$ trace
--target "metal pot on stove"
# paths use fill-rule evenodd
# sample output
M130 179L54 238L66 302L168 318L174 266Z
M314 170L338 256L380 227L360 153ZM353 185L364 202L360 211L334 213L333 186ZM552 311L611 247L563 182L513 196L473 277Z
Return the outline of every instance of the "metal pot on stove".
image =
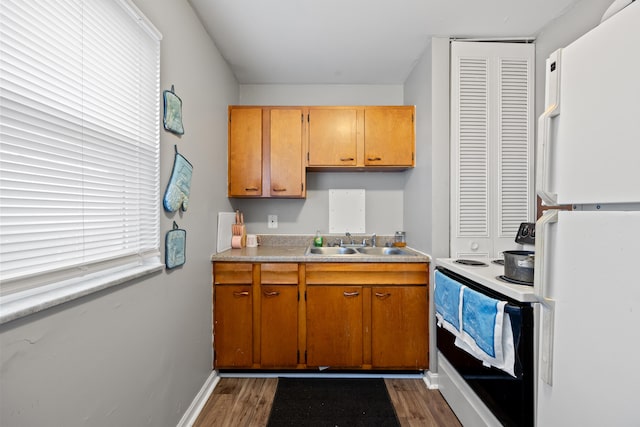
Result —
M535 251L515 250L503 251L504 259L504 275L510 279L529 283L533 283L534 277Z

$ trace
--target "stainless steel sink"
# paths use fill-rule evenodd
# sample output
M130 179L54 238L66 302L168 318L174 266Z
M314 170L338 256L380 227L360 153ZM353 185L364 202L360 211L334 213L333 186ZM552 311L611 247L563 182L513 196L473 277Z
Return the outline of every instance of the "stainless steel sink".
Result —
M309 247L306 254L329 255L352 255L357 254L356 250L352 248L340 247Z
M408 251L399 248L391 247L359 247L355 248L349 247L315 247L311 246L306 250L306 255L342 256L345 255L364 255L373 256L416 255Z
M357 248L357 251L363 254L368 255L378 255L382 256L393 255L415 255L405 250L394 247L363 247L361 248Z

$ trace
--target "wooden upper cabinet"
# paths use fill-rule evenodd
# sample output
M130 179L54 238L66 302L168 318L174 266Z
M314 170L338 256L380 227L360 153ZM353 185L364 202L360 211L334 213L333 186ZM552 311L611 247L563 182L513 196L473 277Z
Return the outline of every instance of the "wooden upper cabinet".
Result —
M308 167L320 167L329 166L333 167L356 166L357 162L357 110L353 108L311 108L308 115L309 133Z
M234 109L230 106L228 118L228 197L259 197L263 195L262 186L263 172L262 168L263 162L262 148L263 142L263 108L246 108Z
M391 106L387 107L367 106L286 107L282 106L228 106L228 197L249 198L306 198L306 169L323 171L340 170L401 170L415 166L415 106Z
M415 166L415 106L369 106L349 107L309 107L308 123L309 127L308 154L307 166L313 170L339 170L343 169L368 170L401 170Z
M305 196L305 166L303 160L304 153L303 148L304 117L301 109L270 109L270 197L295 197L300 198Z
M407 167L413 167L415 163L415 132L414 119L415 109L412 105L404 107L365 107L364 114L364 166Z
M267 198L302 198L306 197L305 152L305 130L303 109L298 107L261 107L229 106L229 126L228 197Z

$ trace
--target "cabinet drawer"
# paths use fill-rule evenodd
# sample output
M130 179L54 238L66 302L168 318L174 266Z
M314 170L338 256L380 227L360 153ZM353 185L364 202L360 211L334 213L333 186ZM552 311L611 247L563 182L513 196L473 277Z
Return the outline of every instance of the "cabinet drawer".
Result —
M307 285L321 284L330 285L343 285L347 284L368 285L428 285L429 269L428 264L422 263L314 263L305 265Z
M263 263L261 266L261 284L285 284L298 285L298 263Z
M252 263L222 263L215 263L213 268L214 284L243 284L252 283Z

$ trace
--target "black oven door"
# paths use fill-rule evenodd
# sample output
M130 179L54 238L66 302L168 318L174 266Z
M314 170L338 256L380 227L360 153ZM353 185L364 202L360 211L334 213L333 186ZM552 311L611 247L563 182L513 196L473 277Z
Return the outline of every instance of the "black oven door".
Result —
M515 378L507 373L497 368L484 366L482 362L454 344L455 338L453 334L441 327L437 327L437 348L503 425L508 426L534 426L533 353L533 309L530 304L517 302L510 299L448 270L437 266L437 270L462 284L496 299L507 301L505 312L509 313L513 332L516 355Z

